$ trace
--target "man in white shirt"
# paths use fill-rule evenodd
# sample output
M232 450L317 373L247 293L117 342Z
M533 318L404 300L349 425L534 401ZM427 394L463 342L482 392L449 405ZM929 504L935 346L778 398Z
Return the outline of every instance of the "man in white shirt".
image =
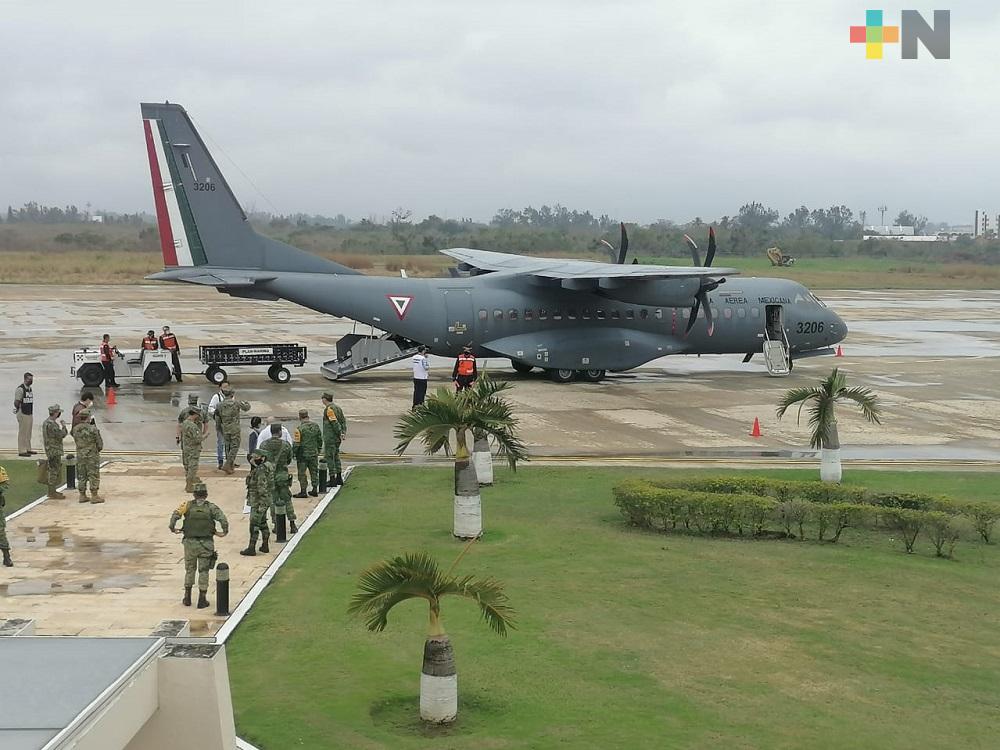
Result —
M290 446L294 447L291 434L287 428L281 423L281 438ZM277 419L273 416L268 418L268 425L272 425L278 423ZM266 435L268 431L264 431Z
M427 347L421 344L411 361L413 374L413 406L414 408L424 402L428 384L429 372L429 361L427 355Z
M217 444L217 454L218 468L222 469L224 462L224 438L222 432L221 422L216 417L216 410L224 398L223 388L228 382L224 380L219 386L217 391L211 399L208 408L209 417L215 421Z

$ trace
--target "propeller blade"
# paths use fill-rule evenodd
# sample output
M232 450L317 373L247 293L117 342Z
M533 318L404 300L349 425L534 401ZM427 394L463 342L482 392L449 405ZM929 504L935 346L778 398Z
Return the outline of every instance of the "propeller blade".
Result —
M607 241L602 238L599 242L608 248L611 254L613 261L616 256L616 251L614 247Z
M714 332L714 322L712 314L712 310L707 298L707 292L703 289L698 296L702 298L702 304L705 310L708 334L711 338Z
M623 222L620 223L621 235L621 240L618 255L618 264L624 264L628 248L628 238L625 226Z
M691 312L685 332L685 338L690 332L696 322L701 303L701 294L700 292L696 295L694 304L691 310Z
M711 267L716 253L716 238L714 228L710 226L709 235L708 246L705 265L707 267Z
M693 261L693 266L701 266L701 262L697 245L689 236L685 234L684 238L690 249Z

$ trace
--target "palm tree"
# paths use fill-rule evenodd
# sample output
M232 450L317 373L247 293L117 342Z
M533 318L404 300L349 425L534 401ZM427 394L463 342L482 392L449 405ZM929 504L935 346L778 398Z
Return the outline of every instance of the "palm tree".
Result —
M394 451L401 455L415 438L421 438L428 455L442 450L455 456L454 507L453 535L463 539L480 537L483 532L481 500L477 473L469 448L469 437L480 434L496 443L499 457L506 459L510 467L516 470L517 461L527 459L526 448L517 433L517 420L509 403L501 394L511 387L508 382L497 382L483 374L470 389L456 392L442 387L423 403L401 417L393 433L399 441ZM456 435L454 449L451 442L452 432Z
M425 643L420 685L420 715L425 721L444 723L453 721L457 715L457 674L451 642L442 625L440 607L442 596L454 595L473 599L480 608L484 621L501 637L506 636L507 628L514 628L513 613L501 583L491 578L479 579L473 576L455 577L451 572L475 540L471 540L447 572L441 572L436 561L427 552L410 553L377 563L363 572L348 610L349 614L364 616L367 629L379 633L386 627L389 610L403 601L417 598L426 600L429 607L429 628Z
M777 418L781 418L789 407L798 404L797 424L800 420L802 408L808 403L810 412L809 425L812 429L810 445L821 450L821 481L840 482L842 474L839 435L834 405L839 401L854 401L860 408L863 416L869 423L880 424L882 409L876 395L866 388L846 386L846 376L835 367L831 373L819 386L790 389L783 397L777 409Z

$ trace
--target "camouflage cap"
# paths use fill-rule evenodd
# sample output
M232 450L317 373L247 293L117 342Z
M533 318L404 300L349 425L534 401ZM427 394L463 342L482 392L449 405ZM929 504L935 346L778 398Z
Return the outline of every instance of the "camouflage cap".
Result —
M322 395L322 399L327 399L325 400L333 401L333 396L332 392L324 392Z
M299 409L298 414L299 418L306 418L310 415L307 409Z
M198 403L199 397L197 394L188 394L188 404L195 405Z
M203 482L195 482L192 486L192 491L194 495L200 495L207 496L208 493L206 484Z
M63 411L61 406L58 404L53 404L48 407L49 414L61 413Z
M79 411L78 414L79 418L84 419L84 420L89 419L92 415L92 411L86 408Z

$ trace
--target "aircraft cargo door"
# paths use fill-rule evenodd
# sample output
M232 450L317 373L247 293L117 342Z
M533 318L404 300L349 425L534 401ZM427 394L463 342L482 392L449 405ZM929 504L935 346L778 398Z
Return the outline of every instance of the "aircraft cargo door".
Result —
M462 288L444 290L447 325L447 335L446 342L449 347L458 347L472 342L474 337L474 319L471 289Z

